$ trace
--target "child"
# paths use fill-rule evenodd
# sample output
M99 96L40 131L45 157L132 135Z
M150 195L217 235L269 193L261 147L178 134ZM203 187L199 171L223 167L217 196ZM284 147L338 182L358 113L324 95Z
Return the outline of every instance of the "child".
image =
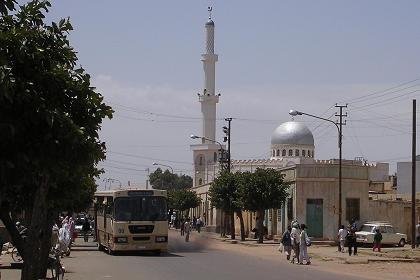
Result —
M339 244L340 248L340 252L344 253L345 251L345 242L347 235L347 231L344 227L344 225L341 225L339 230L338 233Z
M381 246L382 234L381 234L379 229L377 229L379 228L375 229L374 241L373 246L373 250L374 252L376 248L377 249L379 253L381 250Z

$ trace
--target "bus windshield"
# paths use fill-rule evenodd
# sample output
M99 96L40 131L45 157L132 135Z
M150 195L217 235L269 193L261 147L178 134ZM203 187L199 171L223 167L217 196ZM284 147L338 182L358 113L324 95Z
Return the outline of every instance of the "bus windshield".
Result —
M137 196L135 197L120 197L115 199L114 204L115 205L114 216L116 221L162 221L167 219L166 198L157 196Z

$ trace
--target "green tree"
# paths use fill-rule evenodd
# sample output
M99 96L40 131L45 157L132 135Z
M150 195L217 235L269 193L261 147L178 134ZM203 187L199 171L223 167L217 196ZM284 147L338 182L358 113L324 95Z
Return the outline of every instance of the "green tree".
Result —
M168 193L168 205L170 209L173 209L181 211L186 211L186 215L188 218L189 214L189 209L197 207L200 205L201 200L196 194L196 193L190 190L182 189L178 189L180 190L170 190Z
M175 189L186 189L192 187L192 181L193 181L191 177L187 175L180 175L174 174L167 170L163 171L161 168L157 168L156 170L149 175L149 180L151 185L156 189L172 190Z
M105 159L105 144L99 140L98 134L103 118L112 118L112 109L104 104L102 96L90 85L90 76L81 68L76 66L77 60L76 53L70 45L67 37L72 28L68 19L63 19L50 25L44 23L45 14L50 6L48 1L35 0L21 6L15 11L15 1L0 1L0 129L1 133L0 146L3 152L0 158L0 216L24 260L21 279L32 279L45 278L45 266L48 254L52 223L58 211L84 208L92 201L92 195L96 188L95 179L100 173L96 166L99 161ZM16 229L12 213L23 209L27 217L28 237L24 243Z
M241 185L240 190L240 194L244 209L251 211L256 211L258 219L257 223L258 235L259 236L258 243L263 243L263 234L264 236L263 224L265 212L265 209L280 208L284 202L288 195L289 183L284 182L284 176L279 171L272 169L267 169L257 168L255 172L253 173L248 172L242 173L240 183Z
M231 239L235 239L234 214L235 212L240 220L241 236L241 240L244 241L245 239L245 232L243 219L242 212L242 203L239 190L240 186L240 173L231 173L224 170L220 174L211 184L209 191L210 200L212 205L217 208L222 210L230 215L231 223Z

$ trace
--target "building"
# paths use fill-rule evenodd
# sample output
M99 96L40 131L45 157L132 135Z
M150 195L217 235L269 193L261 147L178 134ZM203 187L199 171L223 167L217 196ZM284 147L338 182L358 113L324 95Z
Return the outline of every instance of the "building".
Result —
M264 222L268 229L271 236L280 235L293 219L308 225L308 232L311 237L328 240L335 239L338 227L338 197L338 187L339 161L335 159L327 160L315 160L315 141L312 133L303 123L292 120L281 124L271 134L270 158L255 160L232 160L231 165L232 172L241 171L253 171L257 168L272 168L280 171L285 175L285 179L290 182L289 197L281 209L267 209ZM211 206L208 195L210 184L219 172L219 155L218 150L225 147L216 141L216 105L219 100L215 92L215 63L218 57L214 53L214 21L210 18L205 25L206 33L206 54L202 55L204 70L204 88L203 93L199 95L203 120L201 137L202 143L190 146L193 152L194 170L194 178L193 189L202 200L201 205L192 211L191 215L204 217L208 230L216 231L220 230L225 215L222 211ZM369 219L369 192L371 188L379 188L389 181L389 165L385 163L368 164L364 161L358 160L342 160L342 223L347 223L354 218L362 222ZM255 226L255 213L244 213L246 233L249 234ZM239 232L239 225L235 225L237 232Z
M412 165L411 161L409 162L397 162L397 193L400 194L411 194L412 192ZM419 178L419 179L416 180L416 193L420 192L420 157L418 154L416 157L416 178Z

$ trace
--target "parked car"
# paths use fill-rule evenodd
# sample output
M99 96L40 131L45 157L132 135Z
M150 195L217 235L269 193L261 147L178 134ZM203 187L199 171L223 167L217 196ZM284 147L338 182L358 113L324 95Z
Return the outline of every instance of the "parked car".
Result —
M361 244L372 244L374 239L375 230L379 228L382 235L382 244L391 245L397 245L400 247L404 247L406 243L407 239L407 235L402 233L397 233L389 222L377 221L370 221L372 222L367 222L361 227L360 231L357 231L356 234L357 242Z

